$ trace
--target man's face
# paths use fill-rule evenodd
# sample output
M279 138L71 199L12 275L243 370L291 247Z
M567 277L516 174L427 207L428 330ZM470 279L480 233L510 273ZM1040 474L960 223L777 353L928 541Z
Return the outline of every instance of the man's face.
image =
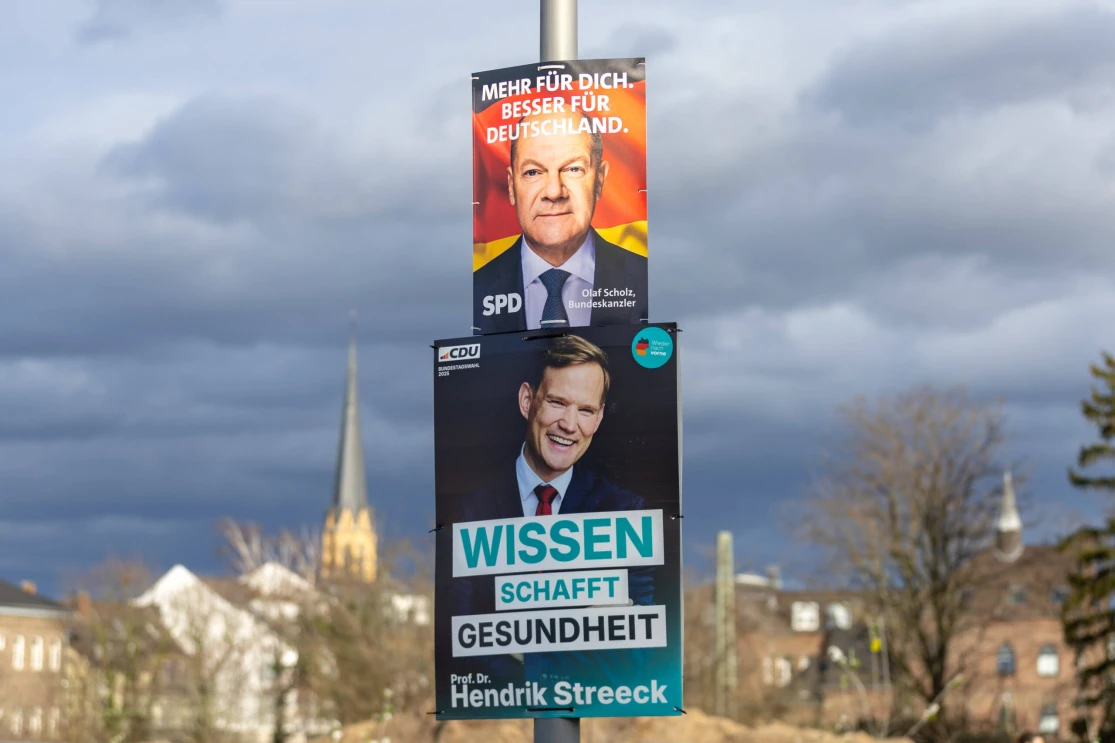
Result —
M527 461L539 476L548 482L573 466L587 450L603 416L604 373L600 366L594 362L558 368L547 368L538 389L534 390L526 382L521 386L519 396L520 411L527 421L526 446Z
M607 162L592 163L591 140L588 134L545 136L518 140L516 158L508 170L509 197L516 210L517 219L529 244L547 259L554 258L562 262L580 247L587 234L608 170ZM541 119L553 117L531 117Z

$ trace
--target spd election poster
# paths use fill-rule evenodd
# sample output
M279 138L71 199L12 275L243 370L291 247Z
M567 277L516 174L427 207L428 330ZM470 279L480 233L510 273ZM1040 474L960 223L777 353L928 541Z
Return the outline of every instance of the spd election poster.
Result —
M645 60L639 58L548 62L473 74L473 333L484 334L543 328L635 324L648 320Z
M438 719L676 715L682 706L682 630L678 360L676 325L655 324L471 337L437 342L434 363L436 532L435 663Z

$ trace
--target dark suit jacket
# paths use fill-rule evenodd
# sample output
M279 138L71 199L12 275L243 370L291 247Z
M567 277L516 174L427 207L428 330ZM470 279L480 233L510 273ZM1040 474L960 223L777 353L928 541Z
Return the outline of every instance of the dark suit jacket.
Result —
M529 680L550 682L564 678L583 678L590 672L601 682L600 674L615 678L615 685L621 683L616 661L621 660L628 665L639 654L636 650L603 650L599 651L568 651L525 654L522 662L508 655L479 656L452 660L457 673L482 672L504 682ZM646 507L642 497L618 487L584 467L575 466L572 477L560 504L560 515L613 511L641 510ZM513 460L504 469L502 480L490 491L466 497L452 509L454 523L472 521L523 517L523 508ZM449 603L451 616L495 613L494 576L489 576L452 579ZM633 568L628 571L629 597L637 605L654 605L654 568ZM447 555L448 561L443 568L452 574L451 555Z
M523 237L519 239L508 249L474 273L474 333L481 334L527 330L521 254ZM595 252L594 290L632 290L635 303L633 307L598 307L591 311L591 325L638 324L648 319L648 288L647 259L605 240L593 229ZM523 302L519 311L508 315L505 306L499 314L484 315L484 297L517 293ZM601 296L594 298L607 301L609 297Z

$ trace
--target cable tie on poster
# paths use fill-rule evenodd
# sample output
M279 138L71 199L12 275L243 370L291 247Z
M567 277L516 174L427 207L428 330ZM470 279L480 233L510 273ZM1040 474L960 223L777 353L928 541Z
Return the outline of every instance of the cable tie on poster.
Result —
M573 707L527 707L525 711L532 712L552 712L559 711L572 713L576 709Z
M543 339L547 339L563 337L568 337L569 333L548 333L550 334L538 335L529 335L523 337L523 341L527 341Z
M434 528L428 531L428 533L432 533L443 530L444 529L444 525L439 525Z
M681 514L670 515L671 520L681 519L685 517Z
M432 715L441 714L445 711L443 710L436 710L434 711L428 712L425 714Z
M475 206L480 204L480 202L476 201L475 201L471 203L473 204L471 205Z
M543 70L565 70L565 64L548 64L546 65L539 65L537 69L540 71Z
M682 713L683 715L688 713L683 709L675 705L673 708L678 711Z
M647 189L638 189L637 192L640 193L647 193Z

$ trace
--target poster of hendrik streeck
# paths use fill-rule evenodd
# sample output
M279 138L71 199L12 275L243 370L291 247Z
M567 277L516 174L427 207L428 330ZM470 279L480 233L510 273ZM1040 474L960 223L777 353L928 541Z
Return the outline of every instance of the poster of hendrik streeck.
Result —
M437 716L441 719L679 715L682 704L682 607L680 585L680 433L676 329L672 324L626 325L454 339L435 343L435 464L438 531L435 604Z

